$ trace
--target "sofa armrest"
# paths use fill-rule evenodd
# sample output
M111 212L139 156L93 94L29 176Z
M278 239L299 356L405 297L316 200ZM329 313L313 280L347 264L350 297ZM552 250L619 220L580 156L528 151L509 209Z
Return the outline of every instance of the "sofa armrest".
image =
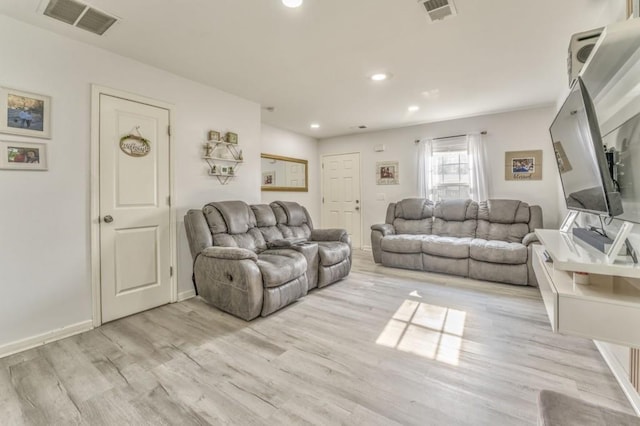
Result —
M537 235L536 236L535 232L531 232L527 234L526 234L523 239L522 242L523 245L528 246L531 244L539 241Z
M257 261L257 257L256 253L250 250L241 248L233 247L208 247L201 252L201 255L206 257L211 258L226 260L250 260Z
M371 230L374 231L378 231L382 233L382 236L390 235L394 235L395 233L395 229L392 224L388 224L384 223L386 224L375 224L371 226Z
M310 241L341 241L346 243L350 241L348 233L345 229L314 229L311 233Z
M205 248L213 246L212 235L205 217L202 210L191 209L187 211L184 217L184 224L191 254L194 260Z

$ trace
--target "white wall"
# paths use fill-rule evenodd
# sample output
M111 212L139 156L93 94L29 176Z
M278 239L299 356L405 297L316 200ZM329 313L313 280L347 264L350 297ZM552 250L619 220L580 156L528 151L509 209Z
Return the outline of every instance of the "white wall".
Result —
M363 227L363 246L370 246L370 228L372 224L384 222L387 205L404 198L417 196L417 147L413 141L417 139L462 134L485 130L489 133L485 137L489 162L489 193L491 198L504 198L517 199L542 206L545 228L557 227L559 177L548 129L555 115L555 107L540 108L461 119L388 130L332 138L321 140L319 145L320 155L354 152L361 152L361 175ZM542 181L505 181L505 151L534 150L543 149L543 164ZM375 184L375 162L380 161L392 161L399 160L400 184L379 186ZM374 152L374 145L385 144L385 152Z
M190 290L191 259L181 219L188 208L199 207L212 200L239 199L254 203L260 201L260 105L93 47L83 44L0 15L0 39L4 40L0 70L0 85L52 96L53 139L44 142L49 146L49 172L40 172L0 170L0 277L0 345L91 319L90 240L89 210L90 200L90 94L92 83L99 84L175 104L173 139L175 146L175 203L178 217L179 291ZM209 129L224 131L231 130L238 133L245 160L231 184L223 186L207 174L200 147ZM28 138L0 134L2 140L32 140Z
M308 160L309 171L308 176L309 192L279 192L265 191L261 193L261 203L269 203L277 200L288 201L294 201L306 207L309 212L316 227L320 226L320 182L318 144L316 139L274 127L263 123L262 128L262 153L303 159Z

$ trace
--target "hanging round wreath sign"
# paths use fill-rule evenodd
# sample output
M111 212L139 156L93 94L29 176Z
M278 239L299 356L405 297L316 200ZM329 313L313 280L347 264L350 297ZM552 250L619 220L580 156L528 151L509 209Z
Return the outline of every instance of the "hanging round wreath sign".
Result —
M150 141L141 136L132 134L124 135L120 140L120 149L126 154L133 157L143 157L147 155L151 150Z

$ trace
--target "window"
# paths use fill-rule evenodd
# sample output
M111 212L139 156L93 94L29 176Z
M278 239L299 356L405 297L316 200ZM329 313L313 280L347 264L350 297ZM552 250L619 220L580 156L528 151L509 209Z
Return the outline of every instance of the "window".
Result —
M487 161L482 135L477 133L463 136L420 141L418 157L418 192L420 196L436 201L450 199L463 199L470 198L476 201L488 200L488 187L485 175Z
M457 138L433 142L431 160L431 166L432 198L435 201L449 199L461 199L469 198L470 194L470 166L466 138Z

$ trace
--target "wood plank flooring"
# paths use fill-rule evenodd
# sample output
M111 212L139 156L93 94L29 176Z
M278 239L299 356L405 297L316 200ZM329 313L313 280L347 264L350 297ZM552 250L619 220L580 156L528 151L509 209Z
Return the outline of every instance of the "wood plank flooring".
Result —
M370 253L357 252L350 278L318 291L272 316L247 323L221 312L196 299L158 308L104 325L98 329L0 360L0 424L17 425L83 424L98 425L148 424L327 425L536 425L536 394L542 389L552 389L630 413L632 409L591 341L552 334L538 290L389 268L373 265Z

